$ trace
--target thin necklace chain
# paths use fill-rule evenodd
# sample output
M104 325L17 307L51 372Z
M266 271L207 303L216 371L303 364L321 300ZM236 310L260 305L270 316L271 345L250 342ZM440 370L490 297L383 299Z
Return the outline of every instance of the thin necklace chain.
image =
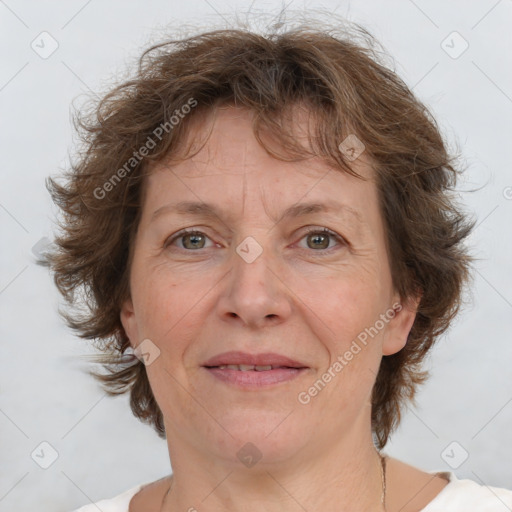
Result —
M382 487L381 502L383 506L384 512L386 512L385 498L386 496L386 456L378 453L381 463L381 475ZM162 506L161 510L163 511L163 507L168 496L173 486L174 480L171 476L171 482L169 488L162 501Z
M384 512L386 512L385 498L386 496L386 456L384 456L379 453L379 455L381 462L381 469L382 485L382 489L381 502L383 506Z

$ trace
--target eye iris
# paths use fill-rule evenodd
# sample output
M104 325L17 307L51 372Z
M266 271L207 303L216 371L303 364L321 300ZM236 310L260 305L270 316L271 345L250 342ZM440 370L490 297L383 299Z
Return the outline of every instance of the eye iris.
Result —
M329 235L327 234L319 233L315 233L308 236L308 247L309 245L309 240L317 241L323 239L324 244L320 245L313 243L313 247L323 249L328 247L329 243Z
M328 248L330 240L330 233L314 232L308 235L308 247L313 248L317 248L324 249ZM182 234L183 246L188 249L200 249L204 247L205 241L205 237L200 233L187 233L189 234Z
M204 236L201 235L196 233L191 233L193 234L187 234L183 235L183 245L187 248L201 248L204 246ZM191 246L187 246L186 240L190 240L192 244ZM198 245L197 244L198 241L203 243Z

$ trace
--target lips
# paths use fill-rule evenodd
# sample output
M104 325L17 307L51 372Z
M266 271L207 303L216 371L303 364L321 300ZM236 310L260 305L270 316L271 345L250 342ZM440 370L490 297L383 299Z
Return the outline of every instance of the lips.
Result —
M254 365L245 365L243 364L239 365L235 365L229 364L231 365L220 365L215 367L221 369L226 369L242 371L267 371L278 368L282 368L281 366L263 365L256 366Z
M298 369L307 368L307 365L282 355L273 353L252 354L236 351L231 351L220 354L211 358L202 365L208 368L218 367L222 369L227 369L243 371L268 371L279 368L294 368Z
M282 355L273 353L253 354L233 351L220 354L206 361L202 366L214 378L232 387L244 390L261 390L290 381L304 374L309 368L302 363Z

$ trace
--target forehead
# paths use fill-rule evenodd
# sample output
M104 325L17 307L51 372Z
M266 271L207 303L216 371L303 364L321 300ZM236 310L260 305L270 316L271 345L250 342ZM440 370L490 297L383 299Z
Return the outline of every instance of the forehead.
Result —
M271 131L267 126L261 126L256 137L254 126L256 113L249 109L228 104L210 109L197 110L188 120L183 135L171 154L161 161L151 164L148 169L150 175L162 170L171 170L178 176L199 177L208 173L214 168L220 171L224 170L242 175L251 170L261 169L264 162L270 168L288 168L312 177L331 169L336 172L345 172L339 166L335 166L326 159L315 155L311 147L310 136L315 136L315 114L302 104L296 104L287 108L279 123L284 122L279 134L285 133L291 143L309 153L302 156L296 154L283 147L281 139L277 140L278 133ZM374 181L375 177L371 161L364 152L355 161L350 162L350 167L365 180ZM276 158L276 154L285 158ZM336 153L341 150L335 148Z
M190 157L164 160L153 166L148 177L148 198L154 207L153 211L162 210L171 197L173 202L200 203L212 203L214 198L228 206L239 203L263 202L267 211L279 216L283 205L289 212L292 205L303 203L330 204L330 209L334 210L336 201L345 204L344 213L351 211L362 219L361 204L376 202L376 194L371 167L363 157L351 163L353 168L363 179L352 176L341 169L332 167L326 160L317 156L293 161L283 161L269 154L256 138L253 131L254 114L251 110L227 106L191 120L182 146L189 149ZM291 113L293 117L293 134L301 144L306 145L311 124L311 113L304 109L297 109ZM189 204L188 211L206 212L206 208ZM264 145L272 143L271 133L264 134Z

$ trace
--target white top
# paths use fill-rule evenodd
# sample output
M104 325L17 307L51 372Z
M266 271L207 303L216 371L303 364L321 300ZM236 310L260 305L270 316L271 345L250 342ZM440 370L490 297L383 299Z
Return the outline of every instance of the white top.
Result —
M453 472L430 471L431 475L436 473L450 481L441 491L421 512L466 512L470 511L487 512L503 512L507 510L512 510L512 490L481 485L469 479L458 479ZM103 512L129 512L129 505L131 500L142 488L152 482L148 482L136 486L111 499L102 500L96 503L82 507L72 512L98 512L98 508Z

